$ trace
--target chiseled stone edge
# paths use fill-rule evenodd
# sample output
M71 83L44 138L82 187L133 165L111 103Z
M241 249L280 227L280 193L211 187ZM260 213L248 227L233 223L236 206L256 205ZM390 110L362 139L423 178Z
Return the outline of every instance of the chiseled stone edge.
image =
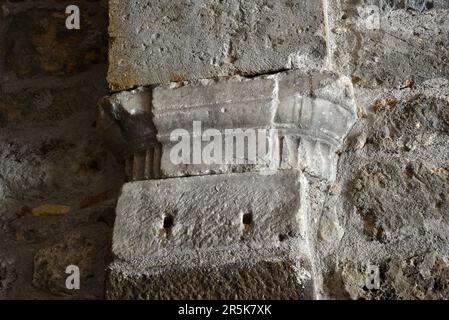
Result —
M242 85L256 81L272 81L271 100L255 108L271 113L270 120L266 116L256 127L253 123L250 128L273 128L279 131L279 143L283 152L280 156L280 166L276 169L304 169L312 175L332 181L335 177L336 152L341 145L357 117L357 113L352 84L348 78L332 73L317 73L309 74L298 71L292 71L254 78L245 78L238 76L213 80L188 81L126 91L104 98L100 104L101 115L99 123L106 141L117 156L125 164L130 181L220 173L267 170L266 166L233 166L229 165L213 166L202 165L198 166L173 166L168 163L166 151L170 144L169 138L170 130L160 123L161 115L165 112L163 106L155 108L153 97L154 93L162 91L197 89L204 90L209 86L217 86L229 82L237 82ZM320 118L317 110L322 111L331 108L340 115L344 114L345 123L336 124L330 116ZM292 103L284 100L297 96L304 101L301 108L287 106ZM314 124L308 125L303 118L298 118L298 111L308 119L313 119ZM298 91L286 96L281 92L291 90L298 86ZM339 128L340 133L333 132L332 128ZM194 106L189 110L194 111L201 106ZM310 103L310 107L304 107L305 102ZM292 82L292 88L284 83ZM249 126L240 124L245 130ZM322 120L325 124L320 127ZM305 82L299 84L297 80ZM155 103L160 105L164 101ZM192 122L198 119L191 118Z

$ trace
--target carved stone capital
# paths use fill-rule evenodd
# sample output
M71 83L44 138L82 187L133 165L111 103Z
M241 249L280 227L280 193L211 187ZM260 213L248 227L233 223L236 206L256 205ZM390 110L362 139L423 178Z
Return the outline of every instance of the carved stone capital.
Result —
M122 92L104 99L101 104L101 124L105 137L115 154L125 162L130 181L159 178L190 176L219 173L296 169L305 170L312 175L329 180L334 179L336 152L356 119L356 111L351 84L348 79L331 73L306 74L298 71L293 71L252 78L246 78L237 76L216 80L203 80L168 84ZM211 139L204 139L204 133L211 129L222 139L223 155L226 151L224 146L226 138L247 139L243 159L234 154L229 161L213 163L194 162L192 154L187 163L174 164L170 156L178 141L173 141L173 134L180 130L189 136L191 154L202 152ZM250 158L248 149L252 147L259 149L266 147L267 152L255 160ZM256 135L264 130L270 134L250 140L250 134ZM199 122L200 128L194 126Z

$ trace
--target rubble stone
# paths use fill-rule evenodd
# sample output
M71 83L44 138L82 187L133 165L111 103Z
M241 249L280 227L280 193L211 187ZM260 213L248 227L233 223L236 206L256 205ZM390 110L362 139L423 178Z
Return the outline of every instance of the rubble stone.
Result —
M447 79L449 75L448 60L449 6L447 1L360 1L355 4L351 0L328 0L329 24L329 48L331 53L332 69L337 70L352 78L354 83L364 87L405 87L411 83L422 83L431 78L443 77Z

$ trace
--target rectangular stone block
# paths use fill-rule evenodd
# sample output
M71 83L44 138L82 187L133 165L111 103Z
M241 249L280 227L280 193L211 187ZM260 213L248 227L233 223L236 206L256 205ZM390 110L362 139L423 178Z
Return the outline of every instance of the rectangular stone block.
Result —
M110 25L109 30L111 41L109 56L110 65L108 79L111 89L119 91L139 86L191 79L212 78L237 74L246 75L253 75L294 68L300 68L304 70L322 69L327 54L325 35L323 2L304 0L242 0L230 1L208 0L182 1L150 0L128 1L110 0Z
M285 172L269 176L260 175L256 173L232 174L134 182L124 185L118 204L113 239L113 252L117 257L127 260L160 256L180 252L194 252L198 250L214 250L226 248L237 251L240 246L257 248L264 247L278 247L286 240L301 240L304 233L305 213L301 206L299 194L300 190L299 179L296 173Z
M256 173L227 174L173 179L132 182L124 185L118 204L113 237L113 252L116 258L109 271L107 296L111 299L311 299L313 295L313 279L306 236L307 205L301 203L301 185L304 181L297 172L286 172L270 175L260 175Z

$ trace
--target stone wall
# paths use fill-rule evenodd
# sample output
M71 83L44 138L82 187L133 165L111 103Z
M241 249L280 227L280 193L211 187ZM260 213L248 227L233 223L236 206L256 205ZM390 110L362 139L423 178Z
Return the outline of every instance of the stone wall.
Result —
M449 298L449 142L449 2L445 0L275 0L108 1L78 1L84 26L78 31L64 30L64 1L1 1L0 35L0 213L0 298L51 298L170 299L176 298L375 299L424 299ZM276 133L255 141L272 151L251 161L249 152L220 163L199 162L173 163L172 151L177 145L170 135L179 128L183 130L178 138L188 137L188 150L205 149L213 138L230 136L225 129L234 129L235 138L250 141L249 131L267 130ZM81 268L82 289L76 292L64 290L65 266L73 263ZM106 29L107 10L109 14L109 41ZM227 153L219 145L213 153ZM110 68L106 70L107 42ZM194 121L201 121L202 129L195 128ZM202 130L211 129L203 141ZM97 100L100 117L96 120ZM376 281L369 281L372 270Z
M323 298L447 298L447 263L448 123L448 3L444 1L236 1L228 2L212 1L168 2L162 1L111 2L109 85L112 91L146 87L113 95L102 107L105 123L105 137L128 165L130 181L149 180L126 184L119 201L113 243L116 260L112 267L108 295L112 298ZM279 162L274 177L283 172L296 173L296 193L274 190L268 193L284 194L285 198L259 199L271 180L257 182L251 172L264 175L267 165L254 166L245 161L243 166L199 164L173 165L169 155L174 146L168 136L179 127L194 136L190 123L196 120L219 131L226 127L244 129L276 128L281 131ZM273 258L280 262L298 261L293 274L286 270L279 274L260 271L258 261ZM286 211L268 209L278 201L286 206L293 197L300 205L290 215L303 222L297 227L287 218L277 221ZM239 239L239 220L245 212L252 212L250 232ZM222 269L232 274L250 274L261 281L236 283L234 278L222 278ZM223 181L238 181L245 190L226 191L219 187ZM344 84L317 84L331 70ZM228 197L228 191L231 195L243 193L256 203L252 206ZM145 166L156 161L158 175L146 174ZM174 269L181 273L194 288L170 275ZM292 274L295 280L281 293L273 289L286 283ZM159 146L160 152L142 153L146 144ZM168 285L164 288L147 285L145 279ZM205 287L206 283L224 284L221 290ZM171 227L164 230L164 217L169 214ZM284 82L285 70L299 70L286 73L296 80ZM379 281L368 282L371 268ZM222 191L209 194L209 184ZM263 230L279 232L278 240ZM286 244L293 255L283 255ZM275 291L266 291L265 282ZM224 209L213 209L212 202ZM353 128L353 116L359 119ZM179 178L164 182L169 176ZM276 79L271 87L269 79Z
M105 1L10 1L0 0L0 299L71 298L104 298L105 269L110 260L110 241L114 216L115 199L122 182L121 170L106 149L96 128L97 101L107 93L106 74L107 50L107 7ZM82 12L81 29L70 31L65 28L65 9L68 4L78 4ZM66 267L71 264L79 266L81 275L81 290L69 291L65 288Z
M359 299L448 299L448 227L447 218L449 213L448 200L449 183L448 166L449 101L448 97L449 1L365 1L380 7L380 24L378 28L359 20L364 11L350 1L329 1L332 26L331 46L333 54L333 67L352 76L361 117L348 138L348 142L340 158L338 177L323 208L318 234L321 240L317 254L323 278L323 290L326 296ZM366 268L370 265L378 266L380 273L380 290L368 290L364 285Z

